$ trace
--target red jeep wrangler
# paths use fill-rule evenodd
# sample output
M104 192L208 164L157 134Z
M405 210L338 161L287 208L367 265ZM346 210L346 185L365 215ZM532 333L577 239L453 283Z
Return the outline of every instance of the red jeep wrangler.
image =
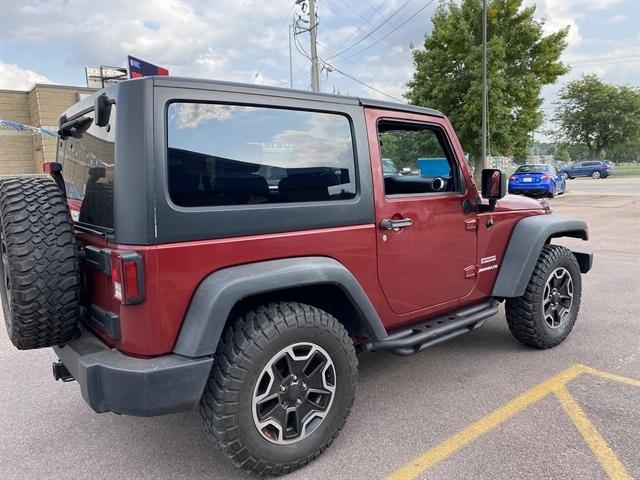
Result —
M0 185L2 304L9 337L20 350L53 346L60 360L53 365L55 379L78 381L84 399L96 411L152 417L198 407L212 442L238 466L262 474L284 474L307 464L323 452L343 427L353 402L357 377L357 351L384 351L406 356L478 328L504 301L509 328L520 342L538 348L550 348L565 340L577 318L581 294L581 274L590 270L592 257L551 243L558 236L588 238L585 222L552 215L549 207L531 199L506 195L506 177L498 170L483 170L481 197L450 123L441 112L415 106L259 86L153 76L119 83L80 101L60 118L57 163L47 165L48 175L4 179ZM65 192L72 188L83 199L72 221ZM382 158L392 161L402 173L383 173Z

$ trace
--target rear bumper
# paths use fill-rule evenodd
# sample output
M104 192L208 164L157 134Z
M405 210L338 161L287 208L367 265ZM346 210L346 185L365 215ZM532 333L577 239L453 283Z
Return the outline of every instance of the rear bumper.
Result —
M537 184L523 183L521 184L509 184L508 187L509 193L519 194L550 193L553 189L553 184Z
M83 398L98 413L111 412L139 416L155 416L189 410L197 404L202 394L214 360L209 357L190 359L174 354L147 359L141 359L127 356L115 349L109 348L92 333L82 327L80 336L63 347L54 347L54 350L63 364L79 383Z

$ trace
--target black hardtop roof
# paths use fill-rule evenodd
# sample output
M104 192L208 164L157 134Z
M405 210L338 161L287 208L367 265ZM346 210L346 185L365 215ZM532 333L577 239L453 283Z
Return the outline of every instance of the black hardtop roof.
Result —
M358 105L369 107L444 117L443 113L433 109L396 102L385 101L356 97L278 87L223 81L180 77L160 76L149 77L153 79L154 85L163 87L186 88L242 92L316 101ZM135 79L127 81L138 81L146 79Z

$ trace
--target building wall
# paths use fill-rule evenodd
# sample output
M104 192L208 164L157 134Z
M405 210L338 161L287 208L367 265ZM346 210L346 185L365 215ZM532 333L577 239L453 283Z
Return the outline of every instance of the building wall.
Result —
M79 95L91 93L93 89L65 86L36 84L28 92L5 90L0 90L0 119L13 121L36 127L46 127L56 131L59 118L64 111L79 100ZM42 172L42 163L55 161L57 137L3 129L0 132L0 175L24 173L37 173Z
M12 130L0 129L0 175L19 173L32 173L34 169L35 152L33 138L30 134L16 132ZM29 125L31 124L27 92L11 91L0 91L0 119L13 121Z

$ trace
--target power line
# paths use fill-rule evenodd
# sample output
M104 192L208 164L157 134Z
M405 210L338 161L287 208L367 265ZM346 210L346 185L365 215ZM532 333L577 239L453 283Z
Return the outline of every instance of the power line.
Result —
M384 0L364 21L360 26L357 26L357 29L342 43L348 44L362 29L365 25L371 25L370 21L387 2L389 0ZM326 1L324 5L329 5ZM352 23L352 25L356 25Z
M371 30L370 32L362 37L352 45L342 50L338 53L330 58L334 58L340 55L353 48L360 43L365 40L378 30L386 23L399 13L411 0L406 0L403 4L388 17Z
M403 101L378 89L378 88L372 86L356 78L349 74L348 74L327 62L327 61L320 59L324 66L331 71L335 71L352 80L364 86L385 96L397 102L404 103Z
M285 25L287 25L289 20L289 16L295 7L295 2L290 9L285 17L285 22L281 26L276 35L270 47L257 70L251 83L255 83L255 81L258 77L263 67L280 35Z
M435 0L430 0L421 8L403 22L380 39L371 44L363 49L346 57L342 57L345 59L351 58L360 54L378 44L395 32L414 18L420 13L428 7Z
M404 101L399 99L365 83L355 78L349 77L357 82L362 84L366 87L370 88L375 91L398 102L404 103ZM350 60L346 61L357 68L374 76L374 77L379 75L366 68ZM336 67L324 60L320 59L324 66L325 64L327 69L334 69L339 73L343 75L348 76L343 72L339 71ZM328 50L331 52L335 52L336 51L319 42L318 43L319 46Z
M345 58L340 58L342 59L338 59L338 61L346 61L357 68L365 72L366 72L375 77L379 77L379 73L380 72L376 73L370 70L358 63L357 63ZM333 50L327 46L319 42L318 41L318 45L323 48L327 50L331 53L335 53L335 50Z
M609 56L605 57L601 57L579 60L572 62L566 62L572 65L579 65L584 64L597 63L601 61L605 62L609 62L609 61L626 59L631 60L636 60L636 61L640 58L640 54L623 54L621 55Z

